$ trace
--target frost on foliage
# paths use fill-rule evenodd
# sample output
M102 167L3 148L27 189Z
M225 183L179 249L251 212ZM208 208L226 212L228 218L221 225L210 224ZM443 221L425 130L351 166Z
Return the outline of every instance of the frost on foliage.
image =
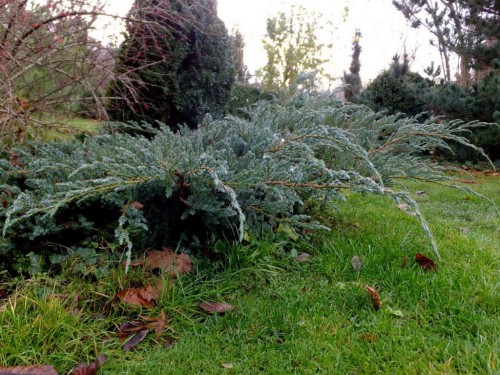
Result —
M461 135L466 124L421 124L413 120L377 114L362 106L343 105L330 98L311 98L300 96L285 105L275 102L262 103L246 112L247 119L232 117L217 121L207 118L200 130L181 129L177 134L167 129L159 130L152 139L124 134L105 134L88 138L83 142L44 144L33 144L15 151L24 164L22 168L4 162L0 163L0 186L12 186L12 203L0 213L4 236L28 230L37 235L57 230L54 221L61 209L78 209L90 201L121 207L139 195L159 191L182 211L177 220L200 215L207 228L238 228L238 237L241 241L245 231L259 233L263 230L274 229L282 222L292 226L313 229L325 228L308 215L304 203L311 199L330 201L343 198L346 191L393 195L408 202L416 211L426 234L431 235L414 202L384 187L401 177L447 180L440 167L427 161L423 155L436 148L448 148L446 141L452 140L471 147ZM116 238L129 249L128 260L132 247L129 230L153 231L141 214L133 218L122 214L115 227ZM23 179L24 190L20 195L15 179ZM160 207L161 211L169 211L173 207Z

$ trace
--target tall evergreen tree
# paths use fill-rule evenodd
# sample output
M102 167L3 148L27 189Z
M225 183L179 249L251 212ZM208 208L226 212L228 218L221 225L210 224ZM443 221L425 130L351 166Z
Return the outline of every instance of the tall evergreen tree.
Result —
M232 50L234 67L235 81L243 84L248 83L249 77L248 69L244 62L244 49L245 45L244 38L240 31L236 29L231 37L232 41Z
M438 46L442 57L442 63L446 79L451 81L450 54L454 53L459 56L460 66L458 82L461 86L468 87L472 82L471 70L476 72L500 68L500 2L496 0L457 0L453 1L447 0L432 1L428 0L393 0L393 4L400 10L411 23L413 27L423 26L430 30L436 37Z
M208 112L216 117L222 114L225 105L228 100L234 77L231 42L223 22L217 17L216 0L135 0L128 18L125 39L121 46L116 68L118 74L128 76L130 80L115 82L111 85L109 110L111 118L123 121L131 120L160 121L174 127L183 122L194 129Z
M344 92L344 96L347 101L352 101L355 96L361 91L362 85L360 75L360 70L361 66L360 61L360 54L362 50L360 44L361 33L359 29L357 29L354 37L352 46L353 52L351 64L349 69L350 73L348 74L344 72L344 82L345 86Z

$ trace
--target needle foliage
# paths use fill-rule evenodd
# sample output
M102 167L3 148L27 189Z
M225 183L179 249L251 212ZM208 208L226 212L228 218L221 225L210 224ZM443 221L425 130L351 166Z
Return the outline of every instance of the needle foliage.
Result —
M423 124L414 119L383 116L359 105L344 105L330 97L313 97L303 94L288 102L263 102L248 110L244 118L231 117L221 120L204 119L204 126L197 130L184 128L176 134L167 127L149 130L154 136L145 137L126 134L104 134L87 138L82 142L31 144L15 150L0 161L0 186L3 203L0 216L3 228L2 250L5 254L10 248L33 250L33 243L64 242L68 247L77 240L95 240L96 236L109 238L115 236L118 243L123 245L129 260L132 251L179 241L187 236L203 244L220 237L241 241L265 232L274 232L279 227L290 233L300 234L304 231L328 229L315 220L308 208L311 202L329 204L349 196L350 192L390 195L397 201L404 200L411 206L432 241L432 236L414 201L404 193L399 193L388 187L401 177L444 181L448 179L440 166L429 161L426 154L435 148L447 149L448 140L473 148L462 135L466 129L478 125L473 123ZM431 241L433 249L438 256L435 244Z

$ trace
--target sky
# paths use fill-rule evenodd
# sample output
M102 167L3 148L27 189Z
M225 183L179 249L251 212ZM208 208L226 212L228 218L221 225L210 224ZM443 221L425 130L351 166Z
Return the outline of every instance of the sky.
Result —
M266 57L262 44L266 31L266 19L275 15L281 11L287 11L294 5L300 5L309 10L323 15L323 19L331 21L331 34L324 42L333 44L329 62L326 66L327 72L335 77L342 77L343 71L348 71L352 55L351 44L356 29L360 29L362 36L360 43L362 48L360 73L363 83L367 83L388 66L394 53L402 54L404 50L417 57L412 63L412 70L422 72L433 60L439 66L439 55L436 49L429 46L430 33L424 29L411 29L401 13L396 10L392 4L392 0L230 0L218 0L218 15L225 23L228 30L238 28L245 38L245 62L251 74L266 64ZM108 0L109 11L125 15L134 0ZM345 18L345 6L350 10Z

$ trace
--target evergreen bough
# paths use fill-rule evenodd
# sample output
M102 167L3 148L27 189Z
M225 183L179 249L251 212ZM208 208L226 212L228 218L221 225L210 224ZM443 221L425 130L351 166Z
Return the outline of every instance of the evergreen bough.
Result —
M204 119L205 126L195 131L184 128L176 134L167 127L157 130L150 128L156 135L152 138L105 134L87 138L82 142L32 144L13 151L11 156L0 160L0 189L2 199L7 202L0 212L4 238L0 242L4 252L23 241L27 244L39 238L62 238L72 229L90 236L98 228L113 231L120 244L126 245L128 260L133 247L138 250L179 239L179 233L200 225L208 240L215 236L238 240L276 229L280 223L292 229L327 229L315 220L305 208L308 201L312 199L328 203L344 198L344 192L354 191L392 196L396 201L404 200L410 204L431 240L434 253L439 256L431 234L415 203L408 194L395 192L387 187L400 178L413 178L440 181L450 180L439 166L431 163L420 155L436 148L448 148L447 141L451 140L473 148L461 135L467 124L422 124L413 119L405 119L377 114L363 106L342 104L329 97L316 98L300 95L287 104L276 102L262 102L247 112L246 118L229 117L222 120Z

